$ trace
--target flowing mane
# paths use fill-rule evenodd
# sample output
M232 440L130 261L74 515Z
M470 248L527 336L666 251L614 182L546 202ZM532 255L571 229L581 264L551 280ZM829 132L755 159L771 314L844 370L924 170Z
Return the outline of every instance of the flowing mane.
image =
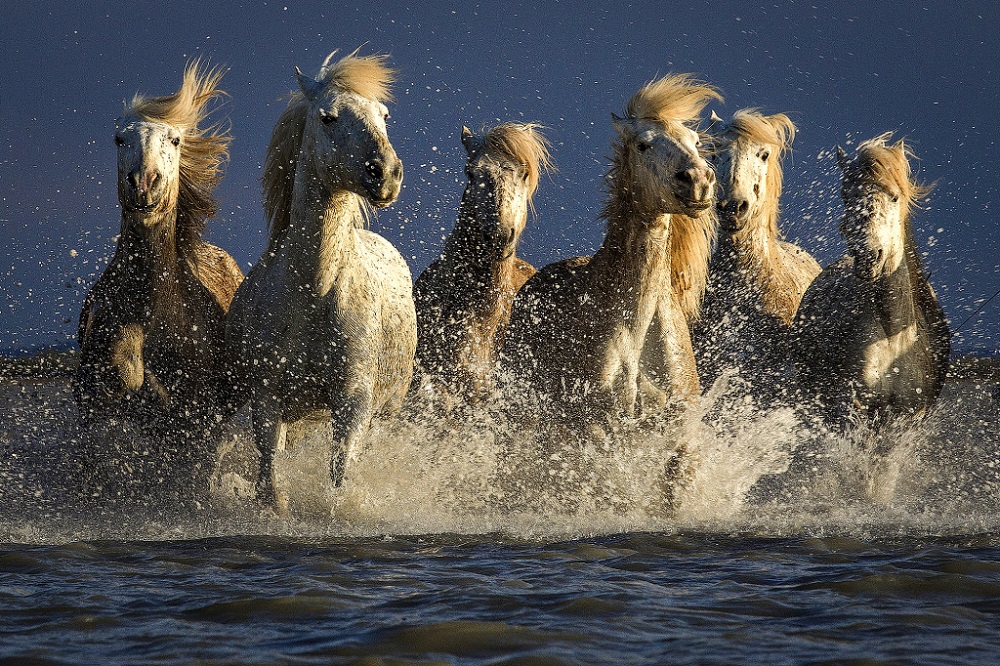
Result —
M300 151L309 102L301 92L296 91L289 94L288 105L276 123L267 149L262 179L263 204L269 227L268 254L273 252L288 228L297 161ZM380 54L360 57L357 50L334 63L329 63L336 51L329 55L321 68L317 80L325 84L324 92L341 91L384 102L392 100L390 89L396 71L388 66L388 56ZM364 201L361 208L367 214L371 207Z
M553 171L553 165L550 152L550 142L538 131L544 128L535 123L517 123L507 122L493 127L485 131L482 142L484 152L489 155L523 165L526 169L528 180L528 201L533 210L532 198L537 190L541 173Z
M727 144L743 139L751 142L770 145L774 147L768 163L766 188L769 198L762 204L769 234L772 238L781 239L781 234L778 224L780 195L782 191L783 179L782 159L785 151L789 149L796 133L795 125L784 113L765 117L755 107L736 111L731 122L727 125L722 135L716 139L717 144Z
M917 159L903 139L888 146L888 141L892 139L893 132L887 132L879 136L860 143L857 152L857 158L849 169L848 178L868 178L884 184L890 184L896 188L895 194L902 200L904 219L908 232L911 231L910 218L913 209L919 207L919 202L928 195L932 188L918 183L912 179L909 158Z
M696 217L679 214L672 215L671 242L671 280L676 297L686 318L690 321L698 318L708 278L708 263L718 228L714 206ZM663 123L678 121L698 131L704 146L711 144L710 137L700 131L697 125L704 107L712 100L723 101L718 89L687 74L673 74L648 83L633 95L626 107L626 118L654 120ZM629 174L623 172L629 161L623 159L625 146L620 136L614 148L614 158L605 182L609 187L625 178L628 183ZM605 220L612 219L621 201L611 196L600 213Z
M179 184L177 207L177 227L178 249L183 255L192 252L201 239L207 220L218 213L218 203L214 196L214 189L222 178L222 168L228 157L228 146L231 140L228 125L220 121L203 128L198 126L216 110L208 107L212 101L227 94L216 87L225 73L221 68L204 69L196 58L185 67L181 88L172 95L156 97L135 96L125 110L125 115L133 115L143 120L171 125L181 131L183 139L180 145Z

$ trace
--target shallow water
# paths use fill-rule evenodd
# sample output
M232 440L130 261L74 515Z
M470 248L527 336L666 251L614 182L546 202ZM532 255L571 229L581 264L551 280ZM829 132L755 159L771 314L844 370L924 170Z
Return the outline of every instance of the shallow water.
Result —
M888 455L873 455L860 436L833 437L806 426L790 411L762 413L714 398L688 418L682 434L694 452L690 478L669 509L654 486L663 440L641 436L625 451L580 450L576 459L548 459L518 468L510 452L530 445L498 435L488 424L427 419L382 427L342 488L334 491L324 480L326 439L322 429L309 431L279 462L293 497L293 517L280 519L248 501L255 462L245 431L231 432L210 458L209 487L172 495L155 488L114 500L79 500L68 477L80 436L64 381L32 380L0 387L0 661L20 663L585 664L755 663L990 664L1000 652L1000 430L990 385L949 383L936 414L921 427L898 433Z

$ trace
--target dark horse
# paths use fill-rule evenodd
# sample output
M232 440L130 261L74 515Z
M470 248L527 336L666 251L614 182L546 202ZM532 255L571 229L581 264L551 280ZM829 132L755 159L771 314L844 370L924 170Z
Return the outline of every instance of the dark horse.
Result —
M842 193L845 209L841 227L849 255L824 269L804 294L796 322L799 350L797 361L802 397L817 402L828 423L844 425L853 415L860 415L865 423L879 426L904 418L919 419L933 406L941 391L949 363L950 335L947 320L926 275L913 235L909 212L928 190L911 180L908 149L901 140L890 145L891 132L862 143L853 159L838 147L838 161L843 172Z
M223 73L219 70L203 72L196 61L185 69L182 87L173 95L150 98L136 96L117 125L118 190L122 211L121 233L113 259L85 299L80 318L78 336L82 362L74 378L74 392L83 425L89 430L113 420L128 422L147 434L201 437L216 426L224 398L224 318L243 275L229 254L201 240L205 222L218 211L213 191L220 179L230 137L218 123L200 130L211 102L222 94L216 87Z

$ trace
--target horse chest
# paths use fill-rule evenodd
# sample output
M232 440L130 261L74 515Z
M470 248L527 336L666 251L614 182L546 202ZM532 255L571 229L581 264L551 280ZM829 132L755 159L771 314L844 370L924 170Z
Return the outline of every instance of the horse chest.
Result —
M910 400L919 400L922 392L922 378L918 344L917 325L912 322L893 335L887 335L879 329L872 328L869 332L869 338L863 349L862 358L861 382L865 391L873 396L888 400L906 402Z

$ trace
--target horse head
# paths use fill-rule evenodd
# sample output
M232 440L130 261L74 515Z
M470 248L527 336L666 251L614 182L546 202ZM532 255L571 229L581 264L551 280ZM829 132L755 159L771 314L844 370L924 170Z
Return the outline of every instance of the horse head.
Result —
M146 214L168 210L176 205L180 180L181 145L184 139L183 133L176 127L167 123L147 120L134 116L126 116L118 121L114 139L117 147L119 199L124 210ZM144 220L156 220L154 216Z
M399 195L403 174L402 163L389 141L386 124L390 114L381 99L389 99L388 87L392 74L381 56L362 58L352 54L331 65L325 64L316 80L296 69L299 88L307 104L302 137L301 158L312 161L323 184L329 191L346 190L365 198L378 208L392 203Z
M714 162L718 177L716 205L720 222L723 227L732 231L744 230L751 221L776 224L777 208L782 186L781 156L794 139L795 126L784 113L765 117L751 108L737 111L729 124L712 126L715 144Z
M551 169L547 142L534 124L505 123L490 129L481 136L474 135L467 127L462 127L462 142L467 154L466 172L468 183L463 194L463 205L472 212L479 244L484 251L484 258L494 262L504 260L514 255L519 238L525 227L532 196L537 188L540 171Z
M715 173L701 153L702 137L692 124L697 121L698 114L710 98L722 99L712 87L694 81L686 75L671 75L648 84L633 96L627 107L625 119L613 114L613 120L619 139L619 153L615 161L632 191L633 200L637 207L653 214L678 213L695 217L713 205L715 193Z
M870 281L895 271L905 259L908 230L907 222L910 208L928 190L910 181L909 151L902 140L888 146L891 133L887 133L861 143L853 160L841 147L837 148L837 159L842 172L841 192L844 208L840 229L854 262L854 270L859 279Z
M223 164L227 161L230 138L227 124L222 120L202 128L201 124L220 108L212 103L226 94L217 87L225 71L219 68L206 68L195 58L185 68L181 87L173 94L155 97L135 96L117 123L115 137L117 146L119 199L125 211L140 214L144 225L152 225L164 218L160 214L176 208L177 230L184 242L200 236L206 220L216 214L217 206L213 192L221 178Z

